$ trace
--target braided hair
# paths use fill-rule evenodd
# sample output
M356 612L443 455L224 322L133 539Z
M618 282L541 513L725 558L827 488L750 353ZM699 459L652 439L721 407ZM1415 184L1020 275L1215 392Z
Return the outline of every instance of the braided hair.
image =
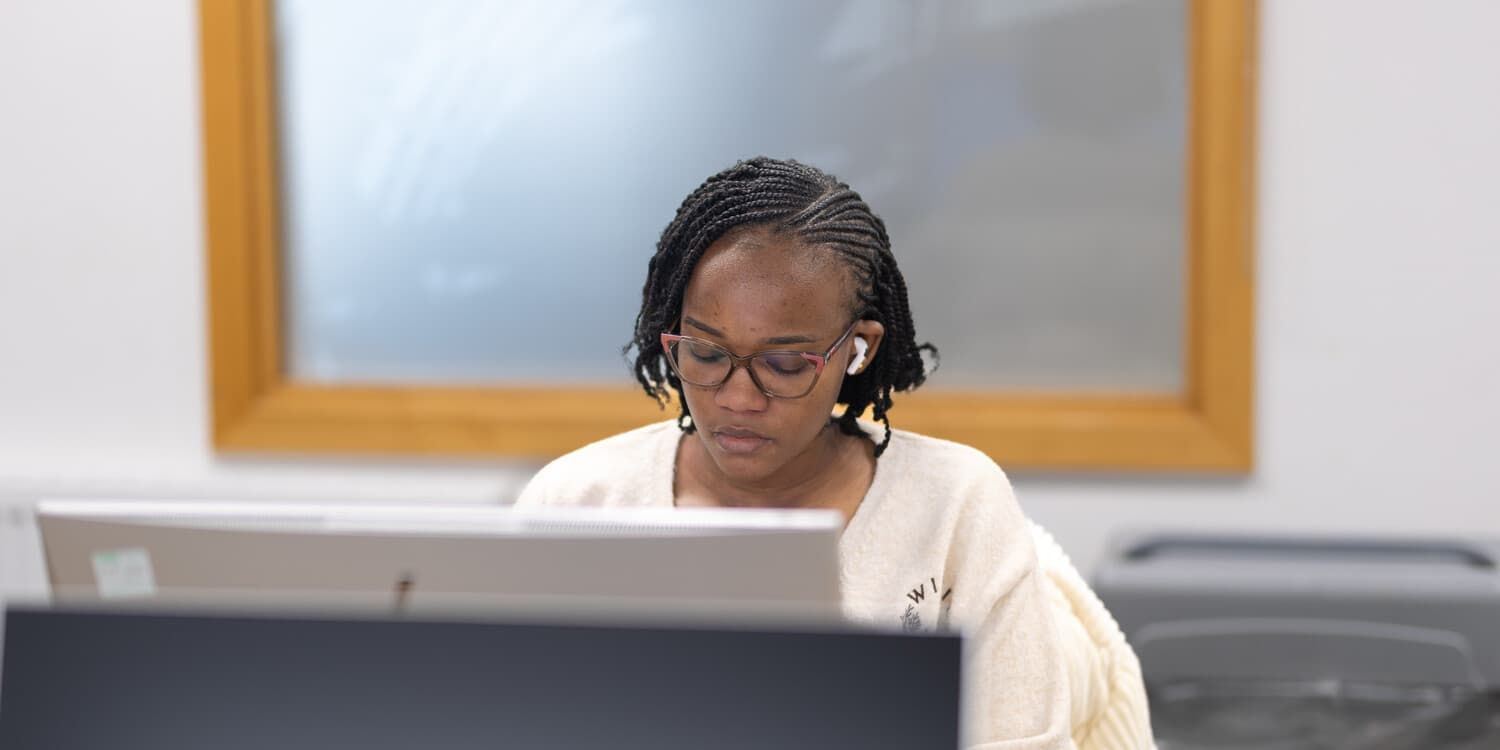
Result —
M759 157L742 161L713 176L687 196L663 232L649 266L632 342L623 351L636 350L633 370L645 393L665 405L669 386L678 393L680 408L678 423L685 433L694 431L681 383L666 362L659 334L676 330L687 285L694 268L709 246L731 230L757 226L794 234L804 245L835 250L852 273L856 292L850 303L853 316L880 322L886 331L874 358L860 373L844 378L837 401L848 406L836 420L842 433L863 436L856 419L872 406L874 418L885 425L884 439L875 448L877 458L890 442L892 393L920 387L928 375L920 353L927 351L937 358L937 349L929 343L917 344L905 282L895 260L884 223L850 186L811 166L792 161Z

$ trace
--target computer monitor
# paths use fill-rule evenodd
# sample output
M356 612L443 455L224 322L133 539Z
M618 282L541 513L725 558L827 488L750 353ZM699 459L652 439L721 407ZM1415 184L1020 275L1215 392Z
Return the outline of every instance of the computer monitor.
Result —
M130 750L358 748L364 750L531 748L702 749L955 748L959 740L960 640L955 636L860 632L826 629L563 625L494 622L185 614L11 606L5 615L3 675L0 679L0 747L33 750L96 748Z
M833 511L698 509L545 509L521 511L501 506L346 506L294 504L49 500L38 504L38 518L53 597L56 602L150 598L177 603L385 606L433 612L473 606L508 610L614 609L676 616L695 613L837 618L839 604L837 546L842 521Z

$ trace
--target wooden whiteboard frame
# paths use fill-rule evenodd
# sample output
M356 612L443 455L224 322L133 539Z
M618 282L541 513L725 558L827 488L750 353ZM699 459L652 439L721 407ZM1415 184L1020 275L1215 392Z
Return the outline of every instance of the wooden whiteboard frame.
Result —
M608 435L670 416L632 385L617 388L391 387L309 385L289 379L283 364L283 322L270 0L200 0L209 338L214 446L223 451L469 456L554 456ZM1254 0L1190 0L1190 101L1188 150L1183 394L1171 397L1102 393L1032 395L1007 391L913 393L899 396L892 418L897 426L974 445L1009 469L1249 471L1253 462L1253 198L1256 7Z

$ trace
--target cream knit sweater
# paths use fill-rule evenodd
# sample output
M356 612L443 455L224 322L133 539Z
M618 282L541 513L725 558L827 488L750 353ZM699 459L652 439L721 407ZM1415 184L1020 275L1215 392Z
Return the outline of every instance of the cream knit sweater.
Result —
M880 460L870 489L839 540L843 612L852 622L917 631L953 629L966 634L966 742L984 749L1059 748L1105 748L1150 747L1150 736L1138 669L1123 639L1109 640L1113 623L1101 607L1090 611L1084 584L1054 545L1044 548L1046 558L1062 571L1040 568L1034 537L1050 545L1046 532L1034 531L1021 512L1005 475L988 457L967 446L897 430ZM663 422L618 435L580 449L548 464L530 482L516 504L672 507L676 450L682 434L673 422Z

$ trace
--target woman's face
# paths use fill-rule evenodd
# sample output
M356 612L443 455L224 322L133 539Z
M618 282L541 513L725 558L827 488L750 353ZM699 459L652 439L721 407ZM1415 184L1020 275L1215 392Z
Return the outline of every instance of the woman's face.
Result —
M834 251L806 246L792 234L755 228L729 233L710 246L696 266L685 291L679 333L710 341L741 357L766 350L795 350L824 354L851 325L852 278ZM741 484L779 484L778 480L816 470L810 463L820 458L814 447L828 422L854 351L853 337L862 335L869 347L865 362L873 359L883 329L877 321L859 321L850 337L832 354L809 395L797 399L771 398L762 393L742 366L717 388L682 386L697 433L709 457L726 478Z

